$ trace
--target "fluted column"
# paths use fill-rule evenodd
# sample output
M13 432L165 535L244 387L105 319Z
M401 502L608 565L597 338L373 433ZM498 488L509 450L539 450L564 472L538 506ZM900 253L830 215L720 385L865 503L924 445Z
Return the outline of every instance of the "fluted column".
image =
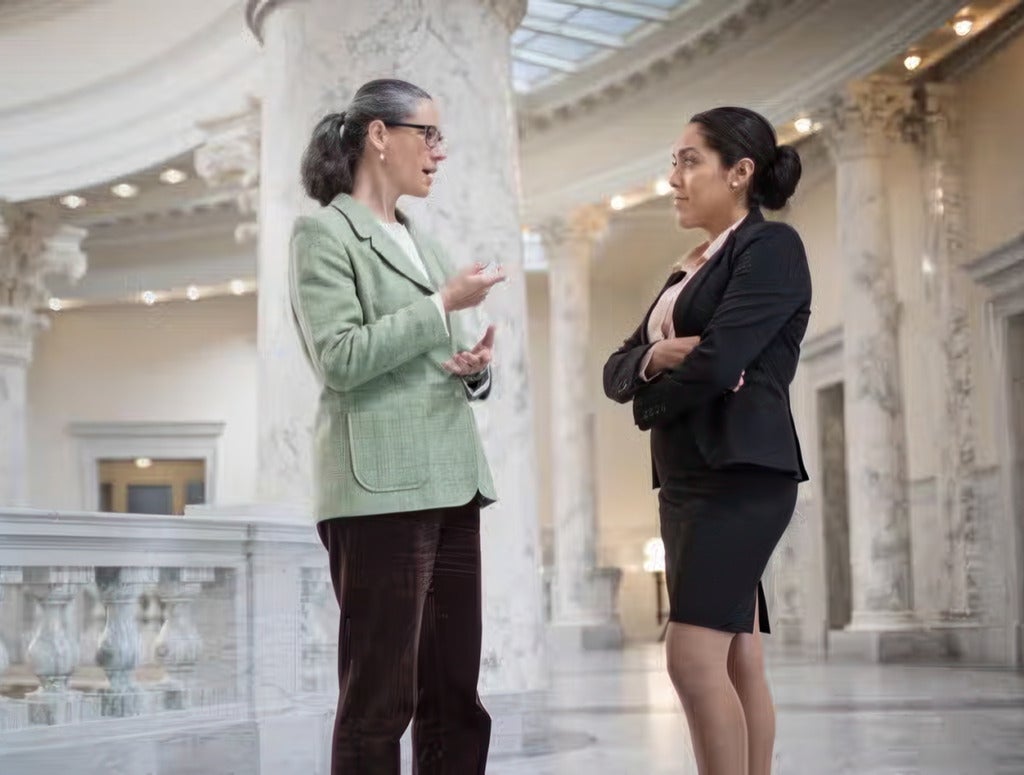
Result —
M899 353L899 314L885 170L890 144L899 136L902 120L911 107L910 87L884 78L873 78L849 85L832 105L828 140L836 162L839 251L843 274L845 403L853 605L851 630L880 630L905 627L912 622L913 596L911 541L907 491L906 436Z
M553 625L580 628L583 645L621 646L622 635L614 605L619 575L611 569L597 569L597 524L593 418L589 362L591 267L597 247L607 228L607 211L601 206L584 207L565 218L551 219L539 228L548 262L551 368L551 444L554 544Z
M315 207L302 193L297 169L314 124L326 113L344 109L361 84L384 74L410 80L430 92L438 102L451 151L428 202L403 201L401 205L459 261L500 259L511 280L491 294L486 312L498 326L494 391L475 411L495 473L500 503L485 512L482 522L485 612L482 692L519 695L543 684L533 436L526 363L526 310L516 166L516 127L510 76L510 33L525 12L526 0L374 0L249 1L247 11L251 26L263 43L266 72L263 95L260 188L259 304L260 474L268 498L297 502L310 499L310 430L316 402L314 380L304 360L289 307L286 258L294 217Z
M978 494L976 490L977 438L974 426L973 403L974 381L972 363L969 306L971 280L962 267L966 256L967 222L964 201L966 188L962 171L963 146L957 85L949 83L928 83L923 90L923 127L922 146L927 198L926 223L926 252L923 265L934 318L933 330L941 356L936 375L941 391L941 414L934 439L939 446L938 504L945 535L942 579L944 583L943 617L952 620L975 618L981 611L980 567L983 562L977 541L978 519Z
M82 229L60 224L52 210L41 207L16 206L0 202L0 505L27 505L27 444L26 429L27 407L26 383L35 334L47 327L48 319L37 311L46 307L49 296L44 281L50 275L64 275L76 280L85 273L86 259L80 247L86 232Z

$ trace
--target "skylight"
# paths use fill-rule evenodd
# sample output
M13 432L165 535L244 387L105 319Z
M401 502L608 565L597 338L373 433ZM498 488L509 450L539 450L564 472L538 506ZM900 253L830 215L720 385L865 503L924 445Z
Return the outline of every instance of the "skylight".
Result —
M516 91L526 93L548 85L570 74L582 71L589 65L617 50L626 47L671 19L684 7L692 6L701 0L529 0L527 13L520 27L512 36L513 80Z

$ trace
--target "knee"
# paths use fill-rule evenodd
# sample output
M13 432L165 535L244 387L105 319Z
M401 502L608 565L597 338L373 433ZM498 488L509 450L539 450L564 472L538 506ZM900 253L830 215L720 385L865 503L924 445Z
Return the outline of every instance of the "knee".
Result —
M695 699L719 686L723 679L728 680L727 675L723 672L722 666L711 660L704 659L683 653L677 653L670 656L668 663L668 674L676 690L684 700Z
M735 682L749 683L754 682L764 682L766 679L763 653L758 644L746 641L749 636L740 635L734 642L729 661L729 672Z

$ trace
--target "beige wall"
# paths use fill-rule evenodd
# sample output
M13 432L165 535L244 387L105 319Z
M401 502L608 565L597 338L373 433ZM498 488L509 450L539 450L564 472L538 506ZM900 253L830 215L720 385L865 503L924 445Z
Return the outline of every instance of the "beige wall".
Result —
M254 297L162 305L95 308L67 311L53 317L53 329L39 336L28 380L29 406L30 504L37 507L72 509L83 508L76 446L67 429L72 422L225 422L221 446L222 479L218 500L223 503L251 502L255 496L256 438L256 394L255 301Z

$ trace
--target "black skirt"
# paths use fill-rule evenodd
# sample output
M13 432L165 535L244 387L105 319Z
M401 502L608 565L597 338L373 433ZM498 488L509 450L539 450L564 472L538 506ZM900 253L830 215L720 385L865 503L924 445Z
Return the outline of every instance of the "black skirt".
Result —
M768 611L761 580L767 562L789 523L796 504L798 482L790 475L758 468L718 470L696 468L688 470L676 470L662 479L659 495L661 531L665 547L666 573L671 621L701 626L732 633L752 633L757 599L760 632L770 632Z

